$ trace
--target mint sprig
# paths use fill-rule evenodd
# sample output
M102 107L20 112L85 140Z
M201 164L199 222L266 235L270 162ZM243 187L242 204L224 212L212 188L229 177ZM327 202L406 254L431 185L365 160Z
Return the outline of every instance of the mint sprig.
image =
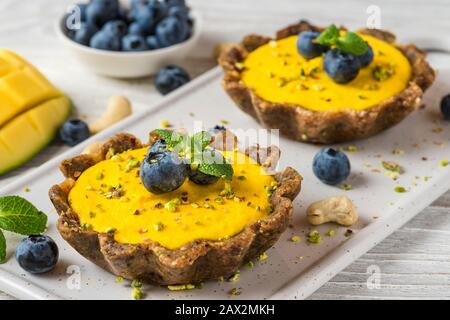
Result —
M4 236L2 231L0 229L0 263L3 263L5 261L6 257L6 240Z
M18 196L5 196L0 198L0 229L5 230L24 235L39 234L44 232L47 224L47 217L44 213L40 211L27 200ZM6 242L2 233L0 239L0 263L4 261L4 257L2 253L6 251Z
M338 28L333 24L328 27L317 37L315 41L319 44L334 47L344 52L359 56L363 54L368 50L368 46L366 42L357 34L349 31L341 36Z
M191 136L184 134L178 133L174 131L162 129L157 129L152 131L151 136L155 137L156 136L164 140L170 149L186 159L192 164L198 164L197 170L203 173L218 177L223 177L231 181L233 174L233 169L231 165L222 159L224 157L214 157L214 150L207 148L212 141L212 135L205 131L201 131L196 133ZM211 154L213 154L213 159L211 159Z

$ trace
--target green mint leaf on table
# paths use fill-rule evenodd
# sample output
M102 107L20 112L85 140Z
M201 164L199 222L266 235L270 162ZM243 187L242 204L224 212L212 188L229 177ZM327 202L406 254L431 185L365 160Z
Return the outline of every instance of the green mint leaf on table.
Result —
M222 178L223 177L224 177L229 180L231 180L233 175L233 169L231 165L227 163L202 163L198 166L197 170L203 173Z
M29 202L26 200L18 196L7 196L3 197L0 197L0 229L1 229L24 235L39 234L45 231L47 221L47 217L44 213L40 211Z
M356 56L359 56L363 54L368 50L368 46L367 44L360 36L353 32L346 32L345 35L344 35L337 40L336 47L341 50L348 53L352 54Z
M316 41L318 44L330 46L336 44L337 41L340 35L339 30L334 24L332 24L323 31L316 39Z
M5 262L6 256L6 240L1 230L0 231L0 264Z

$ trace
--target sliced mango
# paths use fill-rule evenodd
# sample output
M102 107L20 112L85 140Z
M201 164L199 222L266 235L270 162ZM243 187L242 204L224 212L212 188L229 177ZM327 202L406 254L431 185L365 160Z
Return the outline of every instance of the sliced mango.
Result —
M0 49L0 175L9 171L19 166L27 161L52 140L58 129L70 114L71 106L70 100L47 80L37 69L15 53L5 49Z

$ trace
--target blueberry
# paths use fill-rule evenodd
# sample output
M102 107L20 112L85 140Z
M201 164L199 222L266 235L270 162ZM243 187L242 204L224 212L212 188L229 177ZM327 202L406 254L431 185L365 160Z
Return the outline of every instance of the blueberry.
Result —
M91 38L98 30L96 26L89 23L81 23L80 29L78 29L75 33L73 40L83 45L89 45L89 42Z
M120 51L121 47L121 38L118 36L108 32L102 30L94 34L94 35L91 39L89 45L93 48L104 50L115 51Z
M91 23L96 25L99 27L103 26L107 21L113 20L117 18L119 14L119 5L118 0L92 0L88 5L86 9L86 20Z
M134 20L140 25L142 30L144 30L147 34L151 34L154 28L167 14L167 8L165 4L161 2L157 1L152 1L146 6L141 6L133 12L133 16Z
M60 130L60 137L63 142L69 146L73 146L85 140L90 137L90 132L87 124L83 121L79 119L73 119L65 122Z
M161 48L161 45L160 45L156 36L148 36L146 39L147 44L150 50L153 50Z
M127 34L127 29L128 29L127 25L124 21L120 20L113 20L108 22L103 26L102 31L111 33L112 34L116 36L121 37Z
M166 5L169 7L177 6L186 7L186 3L185 0L165 0Z
M73 39L77 30L76 30L74 25L75 23L74 17L70 14L66 14L63 19L63 21L61 24L61 28L64 34L71 39Z
M168 9L168 16L173 16L181 20L185 20L187 21L189 17L189 10L187 7L183 6L173 6Z
M157 140L152 144L148 150L147 154L154 153L159 153L164 151L167 150L167 145L164 140Z
M169 65L159 70L156 76L155 80L156 88L161 94L165 95L180 87L190 81L190 78L187 72L183 69L177 66Z
M122 39L122 50L125 51L144 51L149 49L145 38L139 35L137 35L129 34Z
M218 125L214 126L215 127L209 129L208 132L213 135L215 135L220 132L226 131L227 130L225 126L219 125Z
M329 49L329 47L312 42L321 34L317 31L308 30L310 31L304 31L300 33L297 39L297 49L300 55L301 55L306 59L311 59L317 57L321 55Z
M144 36L146 35L146 31L143 29L142 28L140 24L136 22L134 22L130 24L128 28L128 34L132 34L137 35Z
M188 174L188 167L182 158L177 153L167 150L160 152L149 152L142 163L140 169L140 177L143 184L147 190L155 194L160 194L173 191L179 188L184 182Z
M25 271L35 274L44 273L52 270L55 266L58 260L59 253L57 245L49 236L43 235L31 235L20 242L16 249L15 256L18 263Z
M183 42L188 37L189 33L189 27L187 21L181 20L173 16L171 16L162 20L156 27L155 33L158 40L160 44L164 47L166 47Z
M81 22L85 22L86 20L86 14L87 4L83 3L80 3L75 5L75 7L79 7L78 8L80 15L80 20Z
M374 57L374 55L372 47L369 44L368 46L368 50L363 54L357 57L359 61L361 68L363 68L367 66L373 61Z
M349 160L346 155L342 152L331 148L323 148L316 154L313 160L313 171L316 177L324 183L331 185L336 185L342 182L349 176L350 172L350 164Z
M440 106L442 114L443 114L445 120L450 120L450 93L442 98Z
M360 64L358 59L353 54L347 53L335 48L326 53L323 62L323 66L325 71L331 79L332 79L336 82L341 84L349 82L356 78L359 72L360 68Z

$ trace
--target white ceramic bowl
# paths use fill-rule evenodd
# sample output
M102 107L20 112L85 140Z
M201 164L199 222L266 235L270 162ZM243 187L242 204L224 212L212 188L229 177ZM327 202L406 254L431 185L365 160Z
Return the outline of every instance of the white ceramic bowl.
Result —
M183 42L166 48L139 52L119 52L95 49L79 44L68 37L63 31L64 17L56 24L56 30L58 37L61 41L82 64L91 71L100 75L117 78L137 78L155 74L160 68L170 64L175 64L182 61L196 46L202 29L202 19L200 14L195 11L191 11L191 15L193 19L194 23L192 34L190 38Z

